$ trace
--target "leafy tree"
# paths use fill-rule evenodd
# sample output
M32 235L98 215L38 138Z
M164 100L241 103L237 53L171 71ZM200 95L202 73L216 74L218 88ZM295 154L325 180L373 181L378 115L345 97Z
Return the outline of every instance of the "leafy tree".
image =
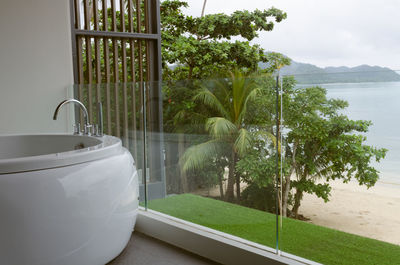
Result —
M274 22L280 22L287 17L285 13L275 7L264 11L256 10L252 12L246 11L235 11L232 15L221 14L210 14L200 17L187 16L182 13L181 8L188 6L186 2L175 0L168 0L161 3L162 57L163 55L163 76L164 80L201 79L208 78L212 76L219 75L224 76L235 68L245 68L251 71L257 70L260 62L268 62L268 59L263 50L259 45L252 45L248 42L259 36L257 31L271 31L274 26ZM232 41L232 37L240 37L245 40L238 40Z
M282 199L282 215L286 216L290 215L297 217L302 198L305 192L314 194L328 202L331 188L328 181L338 179L346 183L353 178L357 180L360 185L373 186L379 177L377 170L370 165L373 160L379 161L384 158L387 150L383 148L379 149L365 144L366 137L361 134L367 132L371 122L360 120L351 120L342 112L348 106L348 102L338 99L328 99L326 89L319 87L295 88L295 81L292 77L283 78L283 105L284 129L283 142L277 144L282 147L278 151L284 155L283 166L283 196L277 198ZM263 210L273 211L275 203L273 196L268 195L276 182L276 166L275 157L276 153L273 140L276 139L274 123L276 123L275 105L274 80L268 77L263 80L262 90L264 90L250 107L252 114L252 119L245 120L252 124L252 139L250 151L237 163L236 168L249 187L242 193L247 195L242 200L245 204ZM269 130L273 137L254 137L255 133L261 130Z
M241 204L245 206L254 208L265 211L274 212L276 208L276 192L275 188L276 180L276 173L275 146L274 141L270 140L275 138L265 137L260 137L260 135L253 131L252 135L251 148L238 162L236 166L237 172L241 175L242 179L247 185L242 193Z
M378 171L370 165L372 160L380 161L385 156L387 149L378 149L365 144L366 137L360 134L367 132L371 122L362 120L351 120L341 112L349 105L345 100L327 98L326 89L319 87L312 87L304 89L296 89L291 86L286 86L285 92L287 103L283 114L286 126L289 130L287 137L287 149L286 156L290 162L291 168L286 176L284 203L290 190L290 184L297 189L294 198L294 205L292 211L293 215L297 217L302 197L304 192L313 193L327 202L330 190L329 180L341 179L346 183L352 178L356 179L360 185L373 186L379 178ZM291 180L292 171L296 179ZM321 179L326 183L316 183Z
M279 22L286 18L286 13L274 8L262 11L258 10L253 12L243 11L236 11L232 15L220 14L214 14L197 17L185 16L181 9L188 6L184 1L168 0L161 3L162 54L163 62L163 78L165 86L163 88L165 98L164 103L164 117L165 125L163 129L167 132L182 133L180 144L181 150L189 147L184 133L203 132L205 128L198 127L210 117L216 117L220 114L199 101L193 101L198 89L197 81L190 81L183 85L184 81L176 81L190 79L194 80L215 78L217 76L226 76L236 69L247 73L257 71L261 62L267 63L270 57L264 51L259 45L252 45L248 42L257 37L259 31L268 31L272 30L275 22ZM227 193L227 197L233 198L233 188L232 175L230 175L229 187ZM226 160L221 157L215 159L215 163L224 164ZM185 183L186 171L181 171L181 178ZM240 37L240 40L232 41L233 37ZM271 67L264 71L272 71ZM222 192L222 181L220 181L221 190Z

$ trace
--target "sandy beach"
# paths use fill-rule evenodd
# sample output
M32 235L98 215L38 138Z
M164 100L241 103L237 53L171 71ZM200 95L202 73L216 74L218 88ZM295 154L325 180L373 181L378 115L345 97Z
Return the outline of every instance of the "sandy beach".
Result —
M309 222L315 224L351 233L400 245L400 185L396 184L390 184L379 182L373 187L369 189L365 187L359 186L356 182L352 182L345 184L341 182L332 182L332 188L330 201L326 203L314 195L305 194L299 212L306 217L311 219Z

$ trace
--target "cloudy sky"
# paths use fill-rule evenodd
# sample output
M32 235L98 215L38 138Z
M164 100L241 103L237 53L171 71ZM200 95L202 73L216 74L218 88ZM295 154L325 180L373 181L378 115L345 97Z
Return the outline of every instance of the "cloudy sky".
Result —
M282 22L277 24L272 32L261 33L259 38L253 42L258 43L265 49L269 51L275 51L283 53L296 61L311 63L320 66L355 66L363 64L376 65L389 67L395 70L400 70L400 0L271 0L207 0L206 14L217 13L231 13L236 10L243 10L266 9L273 6L287 12L288 18ZM194 16L200 16L203 3L203 0L186 0L189 4L189 8L184 12Z

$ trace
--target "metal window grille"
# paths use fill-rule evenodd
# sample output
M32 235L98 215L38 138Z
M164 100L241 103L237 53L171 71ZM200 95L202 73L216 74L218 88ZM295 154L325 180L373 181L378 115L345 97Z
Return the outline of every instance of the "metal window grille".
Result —
M101 101L103 105L104 121L104 133L122 138L124 146L130 149L136 160L139 147L138 140L141 136L140 132L146 129L149 132L161 132L162 126L161 85L161 56L160 7L159 0L70 0L71 16L71 25L75 88L74 92L76 97L88 106L89 121L96 122L96 102ZM162 151L161 146L162 141L158 140L149 142L147 147L152 154L151 163L161 164ZM145 110L145 115L139 115Z

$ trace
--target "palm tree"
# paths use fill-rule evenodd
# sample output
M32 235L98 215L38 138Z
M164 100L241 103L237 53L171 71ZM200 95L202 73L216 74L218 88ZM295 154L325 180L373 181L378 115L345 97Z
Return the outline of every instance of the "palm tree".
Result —
M246 151L250 146L251 137L245 122L249 103L254 99L260 91L254 79L249 78L236 69L231 74L230 78L224 79L216 82L212 90L206 87L202 87L194 96L194 100L213 110L215 116L207 118L205 124L205 128L210 136L210 140L200 144L188 148L180 160L181 167L184 172L190 170L203 168L205 161L209 161L210 157L223 157L227 159L229 164L228 182L225 197L227 201L234 201L234 185L236 180L237 197L240 198L240 177L235 171L236 164L238 160Z

